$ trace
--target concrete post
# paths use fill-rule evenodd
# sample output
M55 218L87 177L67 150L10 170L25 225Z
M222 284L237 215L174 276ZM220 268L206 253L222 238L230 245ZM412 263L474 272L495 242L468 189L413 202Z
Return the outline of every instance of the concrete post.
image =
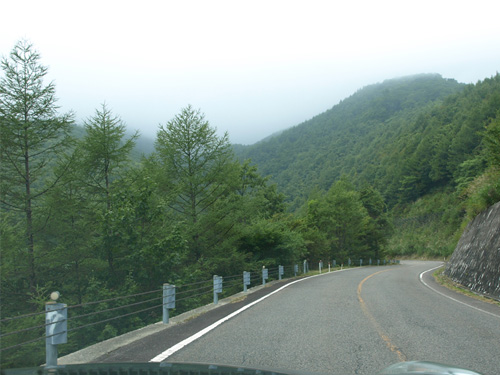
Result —
M214 288L213 286L214 294L214 304L217 304L218 302L218 293L222 293L222 281L223 283L222 276L220 276L214 275L213 278Z
M58 351L57 345L67 343L67 306L68 305L56 302L59 297L59 293L54 291L51 295L52 301L46 303L45 307L46 315L45 313L46 335L46 368L57 367Z
M171 285L167 283L166 283L164 284L163 285L163 324L168 324L169 322L169 309L171 309L175 308L175 285Z
M250 285L250 272L244 271L243 274L243 292L247 292L247 286Z

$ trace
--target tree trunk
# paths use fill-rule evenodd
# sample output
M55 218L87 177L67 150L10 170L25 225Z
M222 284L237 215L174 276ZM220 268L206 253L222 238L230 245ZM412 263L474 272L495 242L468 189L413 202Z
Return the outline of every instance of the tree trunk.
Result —
M113 231L109 227L109 216L107 222L108 228L106 228L107 236L108 237L106 242L107 250L106 248L108 265L111 276L114 274L114 258L113 254L112 243ZM105 186L106 202L107 214L109 215L111 208L110 184L109 175L109 169L107 161L105 167Z
M30 157L28 149L28 137L25 131L25 152L24 156L25 166L25 186L26 198L25 203L26 225L26 234L28 257L28 276L30 292L35 294L36 288L36 274L35 267L34 244L33 224L32 213L31 185L30 172Z

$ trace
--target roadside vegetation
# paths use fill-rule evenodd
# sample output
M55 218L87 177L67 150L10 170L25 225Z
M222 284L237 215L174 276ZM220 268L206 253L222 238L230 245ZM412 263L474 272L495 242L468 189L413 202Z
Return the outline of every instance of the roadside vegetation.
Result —
M160 289L163 283L182 285L211 279L213 274L231 276L250 270L297 264L307 260L311 266L336 260L337 264L407 256L444 258L450 256L467 220L500 199L500 74L473 85L462 85L433 74L388 81L364 88L326 112L301 125L250 147L230 145L228 135L219 136L201 111L189 105L159 127L152 152L138 156L136 147L140 134L128 134L124 123L108 104L97 105L96 113L81 124L74 123L74 113L59 114L54 83L45 82L47 71L33 45L20 41L1 62L0 93L1 153L0 188L0 274L2 318L42 311L51 291L58 290L64 303L74 305ZM157 312L90 327L61 351L60 355L92 343L162 319ZM43 350L40 345L1 354L2 366L25 366L35 364ZM37 322L38 316L25 323L8 321L1 332L20 330ZM4 338L1 346L9 345L11 338Z
M486 296L475 293L463 286L455 282L448 277L444 273L444 268L440 268L434 272L433 276L438 283L444 286L449 289L464 295L489 303L500 306L500 301L490 298Z

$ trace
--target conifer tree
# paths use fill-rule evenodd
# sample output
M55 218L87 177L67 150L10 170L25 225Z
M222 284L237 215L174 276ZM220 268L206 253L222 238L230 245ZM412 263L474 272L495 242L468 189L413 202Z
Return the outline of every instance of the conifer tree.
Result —
M216 129L211 127L199 110L195 110L189 105L157 132L156 150L163 175L162 184L164 191L172 196L168 206L187 224L191 232L191 248L196 259L201 256L202 250L207 244L202 242L202 235L206 235L214 230L215 222L221 222L227 215L219 216L223 211L220 206L225 197L237 189L239 169L237 165L229 142L227 133L220 137L216 133ZM211 216L210 223L206 223L201 220Z
M108 264L110 272L114 272L114 256L115 251L113 243L112 214L112 182L119 178L119 170L129 164L129 156L138 136L137 132L125 140L126 126L118 116L113 115L112 111L103 103L102 110L97 109L94 116L85 121L84 126L86 134L79 145L79 149L82 155L80 161L81 165L80 170L82 174L82 183L86 186L89 196L96 205L94 212L99 212L103 222L102 233L102 245Z
M138 137L138 133L133 134L129 139L124 139L126 130L126 126L118 116L113 115L111 110L104 103L101 110L97 109L94 116L85 121L84 126L86 134L80 145L83 156L83 164L82 169L87 185L93 193L101 197L106 204L107 209L111 208L110 190L112 180L117 177L116 172L128 162L130 153L135 145L135 141Z
M43 214L37 210L37 201L58 183L61 175L50 176L49 170L54 166L59 154L65 151L71 142L70 129L72 122L72 113L58 117L54 83L44 84L48 69L39 63L40 55L28 41L20 41L15 45L8 58L2 58L1 65L4 75L0 80L1 167L0 172L1 189L0 200L3 209L21 213L25 219L24 231L29 288L34 293L37 284L35 235L39 228L35 228L35 215ZM67 168L63 168L58 171L63 174Z

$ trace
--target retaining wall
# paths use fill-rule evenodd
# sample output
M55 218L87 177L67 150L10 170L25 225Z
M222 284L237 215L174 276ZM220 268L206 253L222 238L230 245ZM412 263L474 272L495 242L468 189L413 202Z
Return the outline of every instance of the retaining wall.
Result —
M500 201L480 214L468 224L454 252L446 266L444 273L454 281L466 287L475 292L500 300Z

